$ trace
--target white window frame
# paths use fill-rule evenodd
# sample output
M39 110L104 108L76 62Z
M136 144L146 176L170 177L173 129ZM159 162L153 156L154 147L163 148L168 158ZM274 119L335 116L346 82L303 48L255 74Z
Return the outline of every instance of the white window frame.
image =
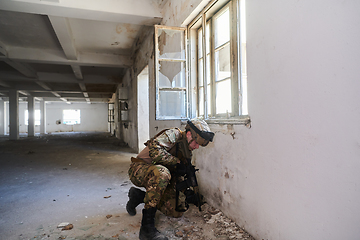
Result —
M201 116L208 122L220 123L243 124L249 124L250 120L247 110L247 98L246 83L247 79L246 72L246 43L245 32L241 27L245 27L244 20L244 0L214 0L210 2L188 26L189 46L189 73L190 94L193 98L189 100L192 105L197 107L191 109L191 113L192 117ZM226 114L216 114L215 103L215 61L214 36L213 19L224 11L229 7L230 21L230 52L231 92L232 97L231 102L232 108L230 113ZM202 45L203 69L203 74L198 72L198 56L199 42L198 38L198 29L202 29ZM210 80L210 93L206 87L207 81L203 85L203 99L199 99L200 96L198 83L199 75L203 75L202 79L206 79ZM209 22L211 31L210 44L206 42L207 29L205 26ZM210 64L208 64L206 59L207 45L210 45ZM211 100L211 108L207 106ZM204 114L200 114L200 110L203 110ZM210 70L205 66L210 66ZM198 106L201 102L203 106Z
M156 94L156 117L155 115L156 120L168 120L187 119L189 114L188 103L188 97L187 64L187 52L186 50L187 28L183 27L174 27L158 25L155 25L155 69ZM160 66L159 62L170 62L183 63L185 72L182 77L184 81L185 87L159 87L159 76ZM179 43L184 52L184 56L176 58L177 57L161 57L159 49L161 43L159 43L159 30L168 30L176 32L183 34L182 41L184 41ZM184 92L185 96L181 107L185 108L185 116L173 116L165 115L161 114L160 109L160 95L162 91L177 92L181 93Z

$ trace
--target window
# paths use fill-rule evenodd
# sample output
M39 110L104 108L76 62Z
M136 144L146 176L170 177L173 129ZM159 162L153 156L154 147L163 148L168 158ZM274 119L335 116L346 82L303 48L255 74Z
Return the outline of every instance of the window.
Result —
M235 0L229 1L219 0L217 1L212 1L188 26L190 49L190 82L191 96L196 96L196 99L191 101L197 107L191 111L192 115L201 116L208 120L215 119L225 120L223 119L233 119L236 121L240 121L248 119L247 98L246 52L245 9L245 0Z
M156 80L156 120L175 119L183 119L187 118L187 96L186 67L186 50L185 46L186 32L186 28L181 28L161 26L156 25L155 28L155 58Z
M71 125L80 124L80 110L63 110L63 123L67 125Z
M40 125L40 118L41 120L40 114L40 110L35 110L35 125ZM28 114L28 110L25 110L25 125L28 125L28 121L29 117Z

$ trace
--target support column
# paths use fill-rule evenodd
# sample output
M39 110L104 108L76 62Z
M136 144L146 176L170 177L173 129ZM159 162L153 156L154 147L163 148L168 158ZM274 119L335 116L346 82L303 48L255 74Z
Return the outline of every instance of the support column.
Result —
M10 126L10 130L9 139L11 140L15 140L19 139L19 94L17 90L12 89L10 90L9 91L9 108Z
M28 105L28 137L33 137L35 134L35 101L34 97L30 96L27 97Z
M41 113L40 120L40 134L45 134L46 132L46 104L44 100L40 101L40 115Z
M0 134L1 136L5 134L5 102L2 100L0 100Z

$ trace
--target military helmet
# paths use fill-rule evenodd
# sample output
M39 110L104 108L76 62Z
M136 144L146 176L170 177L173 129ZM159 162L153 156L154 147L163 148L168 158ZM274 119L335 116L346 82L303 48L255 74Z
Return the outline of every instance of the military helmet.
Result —
M197 119L187 120L187 124L185 128L187 131L190 130L193 138L198 144L202 146L206 146L211 140L211 143L215 134L212 132L211 131L208 125L204 120Z

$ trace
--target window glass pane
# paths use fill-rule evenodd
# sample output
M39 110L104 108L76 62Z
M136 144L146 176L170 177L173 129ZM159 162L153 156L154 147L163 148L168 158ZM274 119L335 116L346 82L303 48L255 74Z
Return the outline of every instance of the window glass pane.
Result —
M199 115L202 116L204 115L204 89L205 88L201 87L199 89Z
M180 118L185 118L186 116L186 111L184 101L185 103L185 91L171 91L161 90L159 93L159 112L160 116L171 116Z
M211 102L211 91L210 84L208 84L207 91L207 107L208 115L210 116L212 115L211 108L212 103Z
M240 18L239 16L240 22L240 41L239 45L240 54L239 52L240 59L239 61L241 65L240 69L241 73L240 72L241 80L241 85L240 83L241 89L242 102L241 109L241 114L243 115L247 115L248 113L247 91L247 76L246 55L246 20L245 15L246 17L245 8L245 0L240 0L240 6L239 4L240 10L239 9Z
M207 60L206 64L207 66L206 70L207 74L207 112L210 117L211 115L211 84L211 72L210 65L211 67L210 60L210 54L207 55Z
M175 62L159 61L159 87L180 87L185 88L185 66L184 62Z
M203 56L202 51L202 41L203 43L202 38L203 40L202 35L202 29L201 27L198 31L198 58L201 58Z
M204 85L203 80L203 59L199 59L198 64L198 83L199 87L202 87Z
M230 114L231 112L231 83L229 78L228 80L226 80L219 82L216 83L216 114L220 114L229 112Z
M207 74L206 76L207 82L205 83L210 84L211 80L211 73L210 69L211 71L210 66L211 66L210 61L210 54L208 54L206 60L207 61L206 64L206 74Z
M214 80L218 81L223 79L228 78L231 76L230 67L230 44L227 44L225 47L220 50L215 52L215 65L216 79Z
M229 9L228 9L215 19L215 48L219 47L220 46L229 41L230 41L230 32L229 13Z
M210 51L211 42L210 41L210 22L209 20L206 24L206 40L205 38L206 44L206 53L208 54Z
M184 44L184 36L183 32L180 32L176 30L163 29L159 29L158 34L158 38L159 54L160 58L181 59L185 59L185 48L183 44Z
M63 110L63 123L67 125L81 124L80 123L80 110Z

